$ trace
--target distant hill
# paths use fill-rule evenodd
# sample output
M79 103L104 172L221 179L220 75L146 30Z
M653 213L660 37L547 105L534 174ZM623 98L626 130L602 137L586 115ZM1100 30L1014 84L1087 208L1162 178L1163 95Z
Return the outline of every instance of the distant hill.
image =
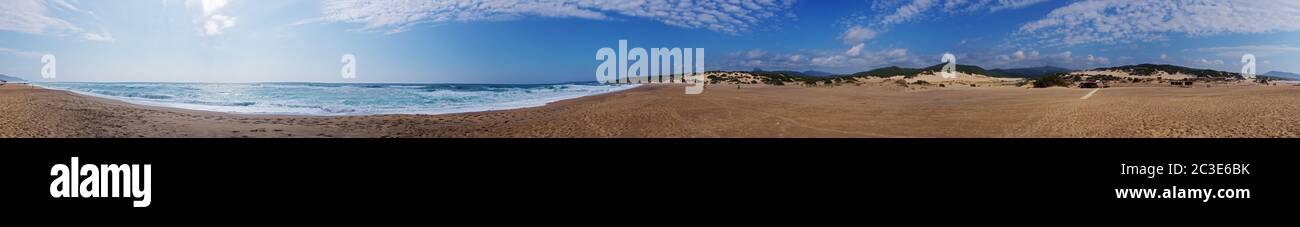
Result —
M923 70L914 68L904 68L896 66L891 66L887 67L879 68L867 71L855 73L849 76L856 77L881 77L904 76L913 76L920 73Z
M807 76L800 72L790 71L764 71L760 69L756 69L752 71L709 71L705 72L705 76L714 83L741 84L763 84L780 85L806 83L821 81L842 81L844 78L834 77L823 77Z
M836 75L836 74L828 72L811 70L807 71L801 72L803 75L817 77L827 77Z
M1262 75L1285 80L1300 80L1300 74L1285 72L1275 71L1271 71L1264 74Z
M999 78L1027 79L1036 82L1046 81L1039 87L1056 86L1068 86L1070 82L1080 80L1079 75L1088 75L1100 77L1122 75L1117 77L1140 76L1164 76L1168 78L1175 74L1187 77L1216 80L1230 80L1242 78L1241 74L1208 69L1199 69L1173 65L1149 64L1140 64L1082 70L1075 70L1051 66L987 70L981 67L972 65L956 65L956 71L968 74ZM716 83L737 84L757 84L788 85L793 84L816 85L854 83L862 79L895 77L900 76L910 80L919 77L931 76L943 68L946 63L920 68L910 68L895 66L884 67L846 75L812 71L766 71L756 68L751 71L707 71L707 77ZM1259 77L1284 78L1288 80L1300 80L1300 74L1277 72L1269 72ZM1117 72L1120 74L1110 74L1106 72Z
M927 72L936 72L941 71L945 63L943 64L939 64L924 68L906 68L895 66L874 69L868 71L851 74L852 77L882 77L903 76L908 78ZM955 68L956 71L972 74L978 74L993 77L1015 78L1015 76L999 72L986 70L980 67L971 65L962 65L958 64Z
M1002 69L995 69L990 71L1013 77L1022 78L1042 78L1054 74L1071 72L1075 70L1051 66L1044 66L1040 67L1024 68Z
M1199 78L1241 78L1241 74L1208 69L1197 69L1173 65L1142 64L1138 65L1130 65L1114 67L1092 69L1098 71L1120 71L1127 72L1133 75L1144 76L1149 76L1154 74L1158 71L1162 71L1171 74L1175 74L1179 73L1184 74L1193 75Z
M7 75L3 74L0 74L0 80L2 80L12 82L26 82L26 80L21 78Z
M834 73L820 71L810 70L801 72L788 70L774 71L766 71L759 68L754 69L749 72L756 73L776 73L793 76L808 77L830 77L838 75Z

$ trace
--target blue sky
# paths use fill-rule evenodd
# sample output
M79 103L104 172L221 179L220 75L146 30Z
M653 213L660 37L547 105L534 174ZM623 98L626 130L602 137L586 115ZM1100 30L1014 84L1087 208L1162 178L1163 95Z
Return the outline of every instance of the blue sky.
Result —
M403 1L315 0L248 1L244 0L130 0L118 1L60 0L8 0L0 6L0 73L39 79L42 54L56 55L59 81L259 82L296 81L325 82L504 83L544 83L594 80L596 49L615 46L624 38L634 47L706 48L706 67L710 70L819 70L846 74L889 65L916 67L938 64L943 53L955 53L960 64L972 64L990 68L1030 67L1048 65L1079 69L1146 63L1162 63L1239 72L1242 53L1257 55L1259 72L1300 70L1300 1L1084 1L1006 0L820 1L773 0L619 1L571 0L504 1L500 0ZM339 73L344 53L357 56L358 79L345 81Z

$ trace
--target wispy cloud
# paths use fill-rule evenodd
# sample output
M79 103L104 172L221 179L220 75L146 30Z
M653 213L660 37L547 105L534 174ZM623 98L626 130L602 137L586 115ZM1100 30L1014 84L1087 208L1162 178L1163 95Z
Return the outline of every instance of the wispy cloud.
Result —
M1245 54L1249 54L1256 55L1261 57L1278 55L1296 53L1300 53L1300 47L1285 45L1247 45L1243 46L1231 46L1215 47L1197 48L1196 51L1214 54L1221 57L1228 58L1239 57Z
M894 25L910 22L938 18L944 16L977 13L990 13L1005 10L1022 8L1046 1L1047 0L911 0L909 1L877 1L871 2L871 16L859 15L851 17L850 27L839 37L845 44L850 45L872 39L883 33L887 32Z
M1004 63L1019 62L1028 60L1030 61L1039 59L1040 55L1039 51L1033 50L1027 52L1022 50L1020 50L1008 55L1000 55L996 56L996 59Z
M1216 59L1210 60L1205 58L1201 58L1198 60L1189 60L1188 62L1192 64L1192 65L1196 65L1206 67L1216 67L1221 66L1225 64L1225 61L1224 61L1220 59Z
M104 33L84 33L82 36L83 39L91 41L99 41L110 42L114 40L111 34L106 32Z
M62 0L6 0L0 7L0 31L9 31L40 35L47 35L63 37L75 37L91 41L112 41L112 36L106 32L95 32L89 31L63 18L56 17L56 13L65 13L83 15L93 15L92 12L79 9L75 4Z
M809 58L808 66L817 67L861 67L897 64L925 65L932 62L907 53L907 49L896 48L873 51L867 50L867 41L874 39L888 32L893 26L905 23L954 15L978 13L988 13L1011 9L1018 9L1046 1L1044 0L911 0L907 1L869 1L870 7L868 14L856 14L841 22L848 25L845 31L840 34L838 38L842 43L849 47L841 53L827 54ZM936 65L939 61L933 61Z
M1022 8L1046 1L1047 0L913 0L909 1L876 1L871 7L877 11L885 11L878 18L877 25L881 26L885 26L903 23L920 19L927 17L934 17L941 16L945 14L956 14L980 12L994 12L1011 9L1017 9Z
M846 44L860 43L864 42L873 38L877 35L876 31L870 28L862 26L854 26L845 31L839 38Z
M3 47L0 47L0 53L12 55L25 58L39 59L45 54L38 52L21 50Z
M321 22L328 23L353 23L366 24L361 30L394 33L405 32L415 25L434 23L512 20L529 16L602 20L620 16L654 20L673 26L695 29L704 29L732 34L749 31L774 18L793 17L788 11L794 4L796 0L708 0L686 1L653 0L643 1L550 0L517 1L513 0L451 0L443 1L421 0L389 1L379 0L326 0L322 6L322 17L305 20L297 24Z
M794 53L754 55L734 53L722 62L723 68L741 69L757 67L788 69L843 69L851 71L891 65L899 65L912 67L939 64L939 55L932 59L910 53L908 48L885 48L872 51L867 42L884 34L894 25L949 15L998 12L1003 10L1018 9L1046 1L1044 0L913 0L909 1L870 1L870 15L857 14L846 19L847 28L837 38L847 47L839 51L802 51ZM1017 61L1071 58L1067 51L1064 56L1039 57L1036 51L1031 53L1020 52ZM1005 62L1012 62L1011 56L1006 56Z
M1150 1L1107 0L1077 2L1052 11L1046 17L1023 25L1016 34L1038 40L1042 46L1069 46L1085 44L1107 44L1145 42L1167 40L1171 35L1180 34L1193 37L1208 36L1223 34L1250 34L1300 30L1300 1L1282 0L1229 1L1223 0Z
M1089 55L1085 59L1090 63L1098 63L1103 65L1107 64L1111 63L1110 62L1109 58L1105 57Z
M1086 58L1081 59L1077 61L1072 51L1064 51L1056 53L1043 53L1038 50L1018 50L1012 53L995 55L991 60L982 55L966 55L971 58L969 62L980 64L986 64L991 67L1029 67L1049 65L1068 67L1087 67L1089 63L1094 63L1109 62L1109 59L1103 57L1101 58L1090 55Z
M855 57L860 55L865 45L864 43L859 43L859 44L852 47L844 53L846 54L846 55Z
M896 24L908 21L918 17L922 13L937 5L938 2L934 0L915 0L900 6L892 13L884 15L881 19L879 23L885 25L889 25Z

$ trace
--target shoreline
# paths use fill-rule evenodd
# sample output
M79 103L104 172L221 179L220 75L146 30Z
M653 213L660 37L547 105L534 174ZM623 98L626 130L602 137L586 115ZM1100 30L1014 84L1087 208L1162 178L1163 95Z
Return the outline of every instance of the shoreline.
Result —
M649 84L626 90L557 101L537 107L435 115L403 114L329 116L240 114L134 104L123 101L25 85L0 85L0 138L56 137L271 138L321 137L376 138L471 137L570 138L797 137L900 137L945 138L992 137L996 138L1193 137L1300 137L1300 86L1266 86L1209 88L1106 88L1082 100L1093 89L1050 88L1044 89L998 88L897 89L851 86L815 88L749 85L737 90L729 85L712 85L701 95L682 95L683 84Z
M395 115L438 115L481 112L518 109L538 107L560 101L616 92L641 86L641 83L635 86L619 88L601 93L575 94L569 96L551 97L543 97L532 100L516 100L506 103L516 103L508 106L489 106L481 108L465 108L423 109L419 111L367 111L356 113L352 111L336 112L323 107L314 108L320 113L297 111L277 111L261 112L231 109L223 109L219 106L178 102L165 102L146 99L142 100L133 100L129 98L119 97L56 87L47 87L36 84L25 84L36 88L69 92L76 95L105 99L126 103L134 105L192 111L199 111L230 114L245 116L292 116L315 117L366 116ZM487 85L491 86L496 84L421 84L389 83L367 83L379 85L403 85L418 86L441 85L464 86ZM300 82L285 82L281 83L230 83L237 84L253 85L262 84L330 84L328 83ZM523 86L578 85L585 85L581 84L556 83L558 84L524 84ZM143 84L192 84L188 83L145 82ZM98 82L67 82L82 84L102 84ZM251 102L263 102L266 100L247 100ZM137 82L124 82L131 85Z
M472 117L465 116L491 115L507 112L549 107L561 103L572 102L645 88L645 85L618 91L553 101L537 106L507 109L437 114L380 114L358 115L322 115L269 113L265 114L251 113L238 113L191 109L134 103L127 101L64 90L45 88L31 84L19 84L9 83L0 89L10 89L17 88L44 95L49 95L60 101L75 101L112 112L127 112L135 115L148 112L147 117L135 116L138 118L162 118L161 125L186 126L194 130L181 130L195 133L168 134L148 133L134 130L124 133L106 135L97 133L76 133L43 131L37 134L8 132L9 127L0 127L0 138L39 138L62 137L57 135L71 135L75 137L150 138L290 138L324 138L347 137L353 138L392 137L381 133L348 133L330 128L326 122L331 121L351 122L358 119L387 122L425 118L429 120L452 122L463 122ZM255 127L249 130L215 130L219 128L233 128L222 125L230 122L249 123ZM177 122L177 116L197 121L188 124ZM113 128L131 128L109 123L101 126ZM39 126L19 128L56 128L44 123ZM441 116L462 115L458 121ZM1 122L0 126L9 126L14 122ZM469 135L465 136L439 136L442 137L477 137ZM13 111L13 108L5 108L0 111ZM410 123L428 124L412 120ZM6 94L0 93L0 98L4 98Z

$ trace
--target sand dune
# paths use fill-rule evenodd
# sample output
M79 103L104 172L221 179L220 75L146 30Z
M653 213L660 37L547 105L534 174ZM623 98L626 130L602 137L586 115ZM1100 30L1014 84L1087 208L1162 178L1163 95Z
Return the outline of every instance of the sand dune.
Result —
M1195 79L1198 76L1181 73L1175 73L1171 74L1164 71L1156 71L1150 75L1145 76L1141 75L1135 75L1128 72L1113 70L1087 70L1089 71L1084 71L1069 73L1072 75L1098 75L1109 76L1119 78L1135 78L1144 79L1159 78L1167 80Z
M562 101L536 108L443 115L393 115L330 117L242 115L143 106L22 85L0 85L0 137L1300 137L1300 86L1260 86L1193 88L1143 87L1102 89L1088 99L1079 99L1092 90L1063 88L1031 89L1005 87L983 88L931 88L915 90L887 89L881 86L846 86L815 88L794 86L732 85L712 85L701 95L683 95L681 85L649 85L626 91Z

